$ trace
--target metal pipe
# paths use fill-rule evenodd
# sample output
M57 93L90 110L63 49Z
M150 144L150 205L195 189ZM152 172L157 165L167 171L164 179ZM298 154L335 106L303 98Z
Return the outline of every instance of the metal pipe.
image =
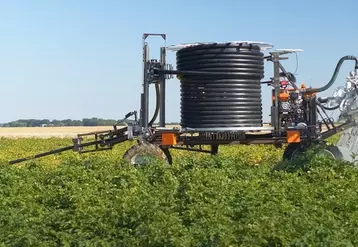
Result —
M148 76L147 72L148 68L147 67L148 64L147 63L149 59L149 47L146 42L145 43L143 38L143 96L142 123L144 128L148 127L149 109L149 85L147 76Z
M144 121L143 123L144 117L144 107L145 109L144 104L144 93L141 93L140 106L141 107L140 112L140 127L144 127Z
M342 124L338 126L337 126L332 129L326 131L322 133L321 132L321 137L323 140L328 138L344 130L345 129L350 128L356 125L356 123L354 122L347 122Z
M189 151L198 152L207 153L211 153L211 151L210 150L206 150L191 148L182 147L178 146L174 146L170 148L173 149L182 150Z
M96 140L90 142L79 144L78 147L74 145L64 147L48 151L31 156L14 160L9 161L9 164L15 164L43 157L71 150L76 151L78 151L75 149L79 147L82 148L91 146L99 144L99 145L103 144L103 140ZM127 134L122 136L105 140L105 145L109 146L109 148L103 148L106 149L111 149L111 146L125 141L128 140ZM100 151L103 149L94 149L91 151ZM82 152L86 152L88 151L84 151Z
M159 126L161 127L165 127L165 91L166 91L165 87L166 85L165 76L164 74L160 76L160 85L159 83L160 89L160 103L159 101L160 107ZM162 68L165 69L166 63L166 49L165 47L161 47L160 50L160 60Z
M70 150L74 149L74 145L70 146L69 146L53 150L42 153L37 154L29 157L23 158L18 159L9 161L9 164L15 164L30 160L37 158L38 158L51 155L54 154L59 153Z
M278 101L280 90L280 77L279 79L280 69L279 54L274 53L273 55L272 53L272 59L274 67L274 93L275 103L273 111L273 116L271 116L274 124L276 134L279 136L281 135L280 124L278 117L279 115L279 99Z

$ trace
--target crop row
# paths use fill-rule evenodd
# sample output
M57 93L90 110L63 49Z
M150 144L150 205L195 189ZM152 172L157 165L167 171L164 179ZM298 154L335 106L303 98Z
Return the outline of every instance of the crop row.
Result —
M151 166L135 168L120 158L131 143L120 144L112 151L82 155L69 152L29 162L24 165L10 166L5 163L9 160L69 144L70 140L53 138L46 141L38 139L1 140L0 154L1 158L0 183L0 245L7 246L208 246L352 246L358 245L358 218L356 202L358 187L356 182L358 175L356 168L348 163L315 158L306 164L305 171L286 172L275 168L280 167L291 168L295 164L281 163L282 150L267 146L242 146L222 147L218 156L174 151L174 164L170 166L153 159Z

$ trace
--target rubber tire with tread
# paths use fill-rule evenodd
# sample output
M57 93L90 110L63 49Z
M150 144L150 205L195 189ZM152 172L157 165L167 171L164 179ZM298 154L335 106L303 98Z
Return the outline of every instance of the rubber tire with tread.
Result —
M132 162L133 158L139 154L142 155L148 155L153 156L161 160L168 162L167 157L163 150L158 146L150 143L142 143L133 146L127 150L123 156L123 158L133 164Z
M296 151L299 154L301 154L305 152L306 148L302 147L301 144L289 144L286 148L284 152L283 157L284 160L293 161L292 158L293 154L294 156ZM337 146L332 145L328 145L324 143L323 145L325 146L322 148L333 154L335 160L342 160L343 158L343 156Z

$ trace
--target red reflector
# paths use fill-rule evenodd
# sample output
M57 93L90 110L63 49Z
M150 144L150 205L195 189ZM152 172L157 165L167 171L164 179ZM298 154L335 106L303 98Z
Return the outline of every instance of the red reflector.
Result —
M287 81L280 81L280 84L283 86L289 85L289 82Z

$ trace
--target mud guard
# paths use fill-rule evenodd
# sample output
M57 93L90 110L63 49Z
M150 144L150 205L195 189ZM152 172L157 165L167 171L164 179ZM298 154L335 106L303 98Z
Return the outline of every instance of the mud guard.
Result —
M318 155L327 155L332 157L333 159L337 160L341 160L345 159L341 151L337 146L333 145L329 145L323 142L313 145L309 146L301 145L300 143L294 144L289 144L286 148L283 155L283 160L286 160L292 162L299 156L305 153L310 147L314 147L315 146L319 148L319 152Z
M153 156L157 158L158 159L166 161L169 165L170 163L171 165L172 159L171 155L168 149L164 149L159 147L159 146L149 143L145 142L141 142L143 143L137 144L128 149L123 156L123 160L124 159L135 165L139 164L140 163L136 163L136 158L143 156Z
M339 150L342 154L344 160L351 162L357 163L358 161L358 127L357 125L353 127L348 129L347 129L342 132L339 140L336 145Z

